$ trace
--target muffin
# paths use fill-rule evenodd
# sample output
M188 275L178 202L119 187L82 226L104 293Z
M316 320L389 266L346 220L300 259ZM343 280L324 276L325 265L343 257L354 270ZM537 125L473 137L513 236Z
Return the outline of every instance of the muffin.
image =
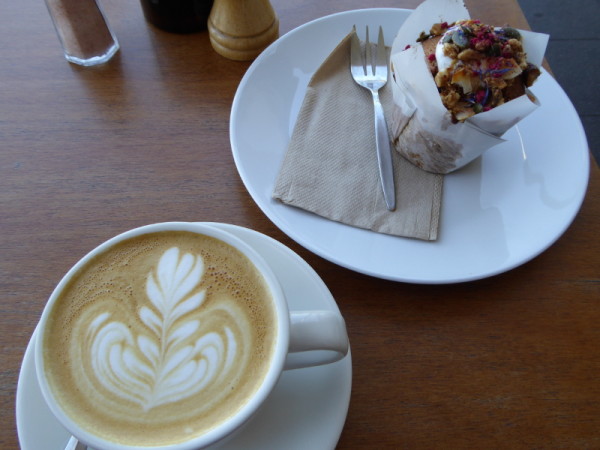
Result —
M540 103L529 89L540 75L540 67L548 40L548 35L507 27L497 27L472 20L462 0L426 0L413 11L399 29L391 49L390 66L393 103L388 123L395 149L405 158L420 168L433 173L446 174L465 166L490 148L505 141L502 137L508 130L539 107Z
M517 29L510 27L495 27L483 24L478 20L464 20L453 23L441 22L433 25L428 33L422 32L416 41L422 44L427 64L436 84L443 104L450 112L454 122L461 122L478 113L485 112L527 93L527 88L531 87L540 74L539 68L528 61L523 47L521 34Z

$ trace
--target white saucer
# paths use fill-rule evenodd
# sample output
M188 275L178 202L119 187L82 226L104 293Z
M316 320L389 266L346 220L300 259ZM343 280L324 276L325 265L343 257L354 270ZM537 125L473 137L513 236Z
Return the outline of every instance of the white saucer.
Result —
M268 401L248 425L221 449L232 449L335 449L347 416L351 390L352 367L350 353L344 360L324 366L284 372ZM234 225L212 224L235 235L248 243L271 264L281 283L291 310L322 309L340 311L327 287L311 267L295 253L280 243L260 233ZM33 336L26 350L18 382L16 405L17 427L21 450L62 450L71 436L55 419L45 404L36 379L34 359L34 341Z

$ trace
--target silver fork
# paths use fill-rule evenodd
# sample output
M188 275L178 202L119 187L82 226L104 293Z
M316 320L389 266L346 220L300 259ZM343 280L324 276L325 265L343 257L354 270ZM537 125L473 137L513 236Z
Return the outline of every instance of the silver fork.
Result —
M374 105L375 132L378 163L381 183L386 204L388 210L394 210L396 205L392 158L390 140L382 105L380 101L378 91L387 83L388 73L387 54L385 46L382 28L380 26L375 58L373 61L371 46L369 39L369 31L367 26L366 34L365 57L363 58L360 42L356 34L352 34L351 47L351 73L356 83L371 91Z

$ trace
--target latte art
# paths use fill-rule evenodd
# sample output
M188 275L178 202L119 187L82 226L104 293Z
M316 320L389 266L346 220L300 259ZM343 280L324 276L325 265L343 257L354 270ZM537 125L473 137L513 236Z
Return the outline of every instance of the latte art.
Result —
M163 254L158 264L156 276L151 272L147 277L146 292L151 305L140 308L139 317L148 329L148 333L135 336L124 323L110 320L110 312L102 313L90 323L89 334L92 342L90 347L93 367L99 382L114 395L139 403L145 411L163 403L176 402L193 395L219 377L225 376L231 368L237 345L234 334L228 326L224 325L222 334L211 332L196 338L201 322L197 319L185 319L188 313L200 307L205 297L205 290L192 294L202 279L204 268L202 258L187 253L179 260L179 248L173 247ZM241 314L227 314L232 322Z
M148 234L126 240L93 258L72 278L55 303L43 337L45 369L51 389L60 405L81 426L108 440L130 445L158 445L176 443L204 433L236 413L260 386L269 366L276 336L276 320L270 291L260 273L248 259L236 249L217 239L184 231L169 231Z

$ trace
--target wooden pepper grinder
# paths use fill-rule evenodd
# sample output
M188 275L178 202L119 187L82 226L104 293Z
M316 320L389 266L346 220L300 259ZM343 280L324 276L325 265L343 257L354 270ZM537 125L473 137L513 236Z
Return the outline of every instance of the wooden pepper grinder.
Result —
M279 21L271 5L269 0L215 0L208 21L208 27L211 43L216 52L230 59L244 61L252 60L279 36Z

